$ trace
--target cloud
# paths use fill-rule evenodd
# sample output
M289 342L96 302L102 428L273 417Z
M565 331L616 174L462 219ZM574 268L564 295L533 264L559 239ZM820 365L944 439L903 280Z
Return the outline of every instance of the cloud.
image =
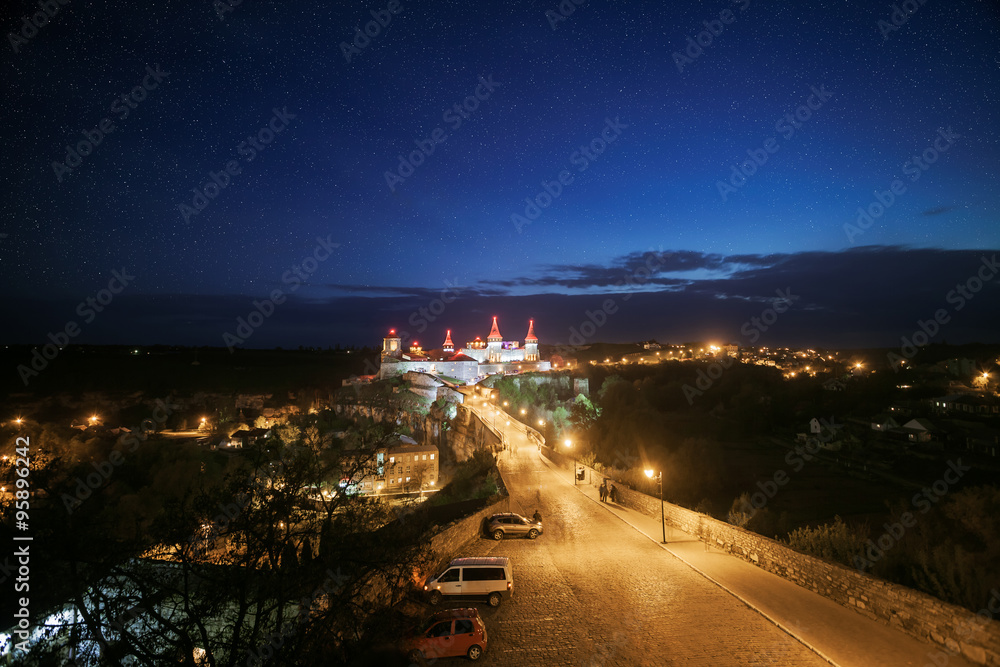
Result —
M950 250L896 246L862 246L836 252L816 251L781 254L725 256L687 251L625 254L604 266L557 264L541 267L539 275L465 287L453 301L433 305L445 287L326 285L351 294L290 295L246 342L248 347L355 345L378 345L383 333L393 326L432 347L443 340L445 329L451 329L456 343L487 335L492 316L498 316L502 332L507 339L523 340L530 318L542 343L565 343L575 329L611 299L615 309L592 340L621 342L654 338L671 341L711 340L750 343L839 347L895 345L943 308L952 316L934 342L1000 342L1000 312L994 306L1000 294L1000 277L984 282L981 291L958 312L947 294L976 275L986 258L993 258L999 250ZM211 295L122 293L72 343L169 344L222 346L222 333L234 330L238 316L246 318L262 295ZM10 306L21 317L3 330L1 343L45 343L49 332L62 331L69 319L79 320L74 311L78 298L53 301L21 297ZM741 326L764 311L777 297L777 289L795 296L793 304L758 341L748 341ZM650 266L656 267L647 281L636 273ZM707 270L706 277L690 277L697 270Z
M954 206L939 206L922 211L920 215L927 216L936 216L944 213L954 209Z
M319 286L343 295L360 295L367 294L375 296L400 297L410 297L418 299L433 299L441 297L443 293L449 295L460 293L469 296L499 296L507 293L506 290L484 287L469 287L462 284L459 280L455 279L450 282L446 282L439 288L426 288L411 286L386 286L355 284L327 284Z

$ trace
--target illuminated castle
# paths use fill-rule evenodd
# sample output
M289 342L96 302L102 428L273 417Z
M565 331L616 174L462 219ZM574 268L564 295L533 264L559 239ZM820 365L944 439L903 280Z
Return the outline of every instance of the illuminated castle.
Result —
M418 341L412 341L404 351L402 338L392 328L384 339L378 378L383 379L411 371L417 371L446 376L466 382L476 380L491 374L550 370L550 363L539 359L538 340L533 331L533 320L529 320L529 328L522 348L518 341L504 341L499 331L497 317L493 317L492 330L484 341L478 336L456 352L449 329L440 349L424 351Z

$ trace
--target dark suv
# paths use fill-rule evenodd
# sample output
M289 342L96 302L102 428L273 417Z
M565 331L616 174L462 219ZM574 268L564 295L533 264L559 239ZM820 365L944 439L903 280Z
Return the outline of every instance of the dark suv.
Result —
M523 536L529 539L534 539L543 532L542 522L529 519L515 513L500 513L491 516L487 519L485 533L497 541L502 540L506 536Z

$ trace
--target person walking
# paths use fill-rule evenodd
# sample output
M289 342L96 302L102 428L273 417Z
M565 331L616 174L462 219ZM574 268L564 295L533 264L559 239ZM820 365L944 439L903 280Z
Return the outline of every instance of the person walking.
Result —
M536 509L534 513L533 518L535 522L540 523L542 522L542 517L538 509Z
M618 502L618 496L616 487L612 484L610 488L610 496L611 502L616 503Z
M599 494L601 502L606 502L607 494L607 488L606 483L601 482L603 483L599 488Z

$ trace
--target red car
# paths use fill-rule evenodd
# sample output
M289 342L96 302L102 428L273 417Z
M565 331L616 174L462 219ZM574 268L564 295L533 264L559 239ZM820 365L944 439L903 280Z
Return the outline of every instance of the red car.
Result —
M404 641L403 647L413 662L446 657L465 656L474 661L481 657L486 648L488 639L486 628L476 608L459 608L445 610L435 613L422 624L418 631Z

